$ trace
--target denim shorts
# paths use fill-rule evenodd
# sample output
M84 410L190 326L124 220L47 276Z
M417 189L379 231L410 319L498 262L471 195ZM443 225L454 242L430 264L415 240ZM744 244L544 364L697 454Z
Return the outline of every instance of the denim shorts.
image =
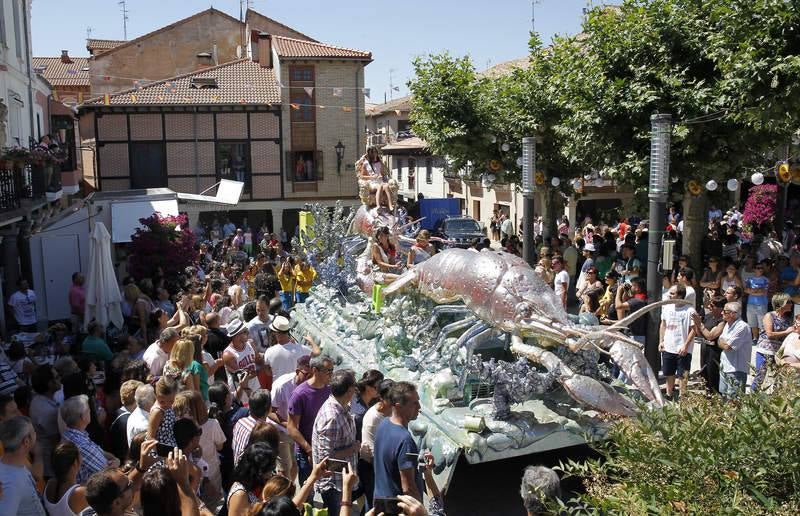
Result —
M684 357L677 354L664 351L662 353L662 371L665 376L683 376L684 373L689 373L691 366L691 360L692 356L691 353L687 353Z

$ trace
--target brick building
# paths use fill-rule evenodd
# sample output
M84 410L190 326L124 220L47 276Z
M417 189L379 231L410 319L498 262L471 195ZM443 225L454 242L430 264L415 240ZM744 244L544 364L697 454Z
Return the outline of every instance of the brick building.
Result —
M297 224L299 212L306 203L357 202L357 186L352 165L363 151L364 115L363 98L364 68L371 60L371 53L322 43L250 9L244 23L212 8L130 41L117 44L92 45L89 62L93 98L80 106L80 123L85 147L96 149L85 161L85 180L101 191L164 187L183 193L201 193L223 178L244 181L245 187L238 209L225 214L238 224L246 217L250 227L265 222L272 231L284 227L291 234ZM207 221L219 215L212 206L184 205L194 225L198 218ZM340 164L337 158L336 147L341 142L345 150Z

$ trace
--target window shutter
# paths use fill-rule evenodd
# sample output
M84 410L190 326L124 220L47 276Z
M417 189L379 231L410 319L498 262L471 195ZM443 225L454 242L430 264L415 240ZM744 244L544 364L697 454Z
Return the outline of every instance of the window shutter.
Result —
M293 155L292 151L285 151L286 177L287 181L294 182L294 169L295 171L294 164Z
M319 150L315 152L315 165L316 181L324 181L324 170L323 155L323 151Z

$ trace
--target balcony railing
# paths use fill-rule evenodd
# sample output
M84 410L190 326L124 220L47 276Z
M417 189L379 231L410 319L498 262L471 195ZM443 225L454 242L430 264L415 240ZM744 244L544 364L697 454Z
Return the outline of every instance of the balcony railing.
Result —
M43 197L47 189L47 172L46 167L16 164L0 167L0 213L20 208L22 199L37 199ZM58 176L58 186L60 190L60 173L56 169L51 177L51 187L55 188L56 180L52 176Z

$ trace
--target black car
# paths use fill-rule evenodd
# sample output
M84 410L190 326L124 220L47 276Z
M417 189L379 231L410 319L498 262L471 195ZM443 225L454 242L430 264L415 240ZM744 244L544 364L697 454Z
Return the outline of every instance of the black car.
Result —
M438 248L445 247L450 247L469 248L474 239L481 239L485 238L485 234L480 225L476 220L470 217L449 217L439 221L436 225L434 229L433 235L444 239L450 241L449 245L436 242Z

